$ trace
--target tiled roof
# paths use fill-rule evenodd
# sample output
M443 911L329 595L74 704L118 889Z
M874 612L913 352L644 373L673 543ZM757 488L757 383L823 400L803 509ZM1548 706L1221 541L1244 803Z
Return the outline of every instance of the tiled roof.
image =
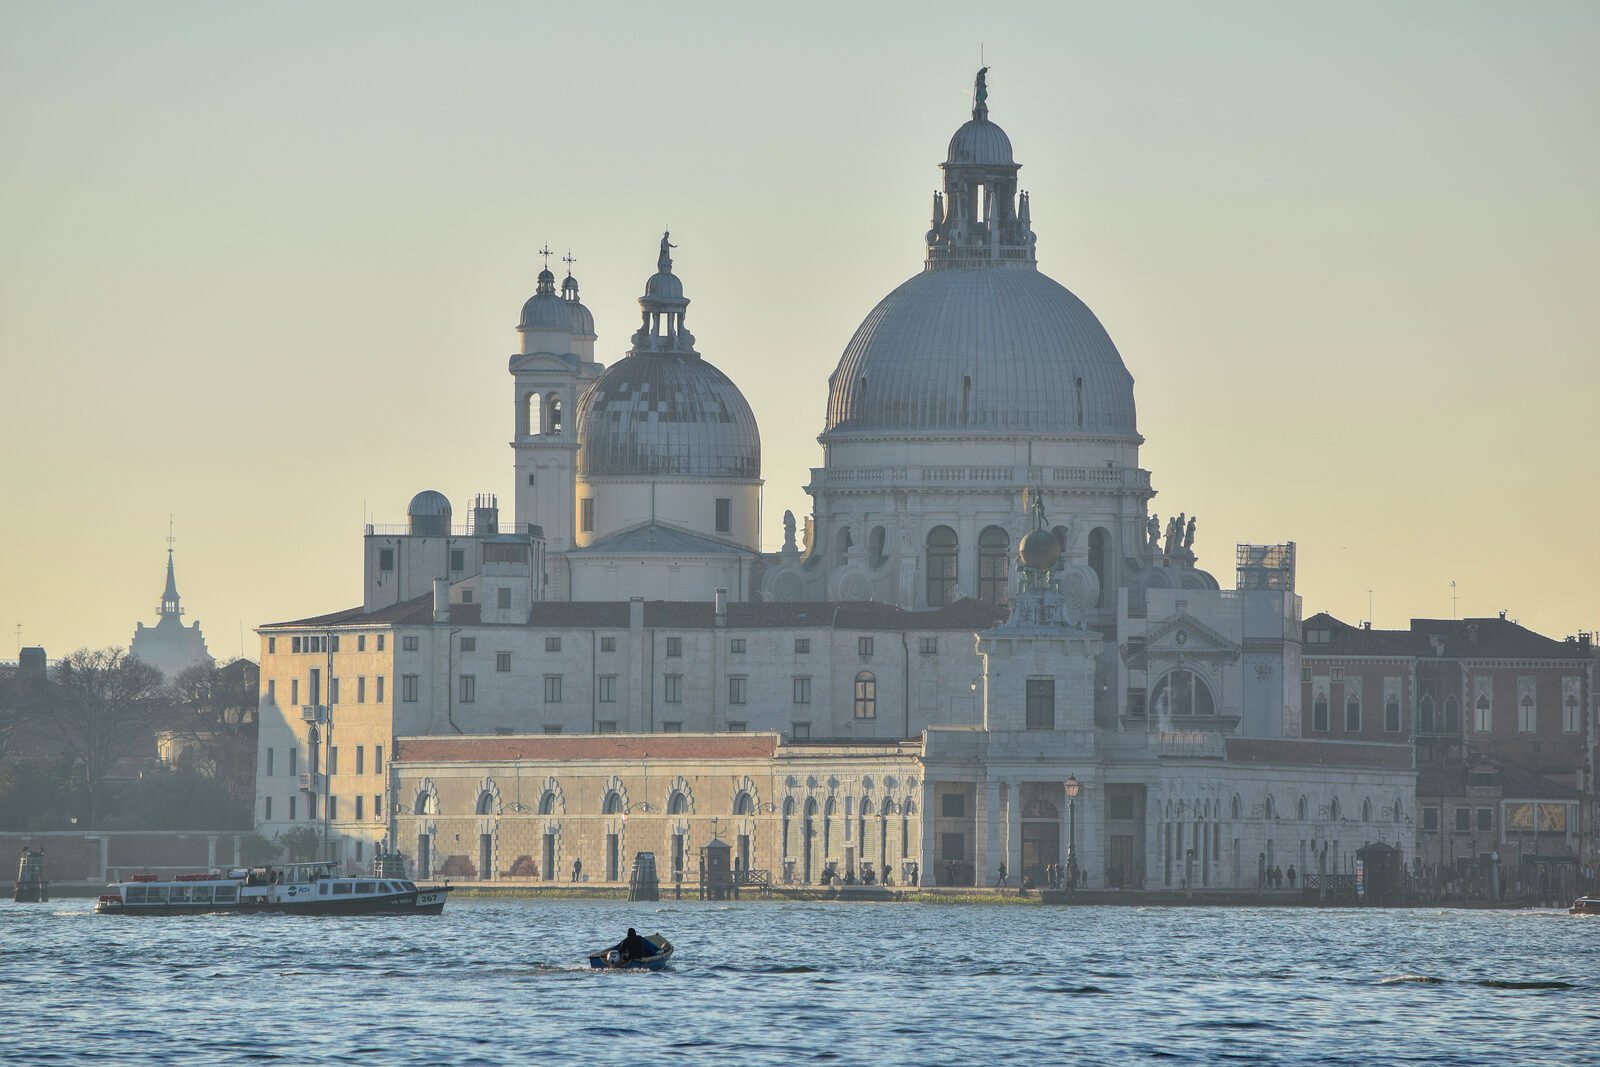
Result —
M1412 619L1409 630L1383 630L1352 626L1323 611L1303 622L1304 634L1318 629L1330 631L1330 642L1304 644L1305 656L1411 656L1454 659L1564 659L1587 660L1590 655L1576 643L1548 638L1505 618L1477 618L1458 620ZM1443 638L1443 657L1436 652L1433 637Z
M1323 611L1303 623L1303 635L1315 630L1328 630L1331 636L1328 643L1311 643L1308 637L1303 649L1304 656L1411 656L1423 654L1428 642L1418 638L1409 631L1368 629L1349 625Z
M433 617L433 600L431 593L368 613L359 606L324 615L289 621L266 624L262 628L294 627L299 628L421 624L431 622ZM481 618L481 604L451 604L450 609L450 623L456 625L470 625L479 623Z
M519 760L538 761L629 761L647 759L751 760L772 758L778 749L778 734L756 733L748 734L639 734L417 737L397 739L396 762L462 762Z

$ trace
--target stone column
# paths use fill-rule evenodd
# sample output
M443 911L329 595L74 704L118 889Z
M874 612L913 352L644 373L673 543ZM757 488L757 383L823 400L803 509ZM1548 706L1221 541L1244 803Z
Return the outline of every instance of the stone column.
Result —
M978 783L976 794L978 802L977 823L978 838L974 854L975 868L975 883L979 886L992 885L997 875L997 868L1003 853L1003 841L1001 837L1000 811L1002 782L995 780Z
M99 879L102 883L108 880L109 855L111 841L109 835L101 834L99 841Z
M932 783L925 781L921 801L920 839L918 848L915 853L918 859L919 883L923 886L940 884L936 875L938 866L937 853L937 836L935 826L935 791Z
M213 834L207 836L207 856L206 865L208 869L212 868L216 866L216 858L218 835Z
M1006 831L1006 862L1009 886L1018 886L1022 885L1022 859L1020 814L1021 810L1021 782L1007 782Z

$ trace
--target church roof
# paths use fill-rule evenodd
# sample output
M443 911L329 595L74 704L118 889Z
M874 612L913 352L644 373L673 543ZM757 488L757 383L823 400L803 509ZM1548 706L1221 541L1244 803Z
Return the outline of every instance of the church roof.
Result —
M573 550L568 554L579 555L649 554L684 555L724 555L732 553L750 556L757 555L753 551L734 544L669 526L655 523L647 523L617 532L595 541L585 547Z

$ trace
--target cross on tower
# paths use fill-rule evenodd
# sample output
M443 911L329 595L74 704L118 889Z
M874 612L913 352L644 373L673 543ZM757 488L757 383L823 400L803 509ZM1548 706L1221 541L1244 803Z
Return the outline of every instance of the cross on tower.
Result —
M576 257L574 257L569 249L564 257L562 257L562 261L566 264L569 277L572 272L572 265L577 262Z
M548 246L547 241L539 251L539 253L544 259L544 266L547 270L549 258L552 253Z
M167 538L165 539L169 546L169 555L172 551L172 547L175 542L175 538L173 532L173 516L169 512L169 533Z

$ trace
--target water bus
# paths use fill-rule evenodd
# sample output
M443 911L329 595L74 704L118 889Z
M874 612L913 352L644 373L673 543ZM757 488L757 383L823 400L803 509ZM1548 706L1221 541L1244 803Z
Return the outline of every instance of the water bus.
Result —
M144 873L107 886L94 908L97 914L146 915L261 913L320 915L440 915L451 889L450 885L420 887L404 879L366 875L353 877L341 874L337 862L297 863L181 874L166 879Z

